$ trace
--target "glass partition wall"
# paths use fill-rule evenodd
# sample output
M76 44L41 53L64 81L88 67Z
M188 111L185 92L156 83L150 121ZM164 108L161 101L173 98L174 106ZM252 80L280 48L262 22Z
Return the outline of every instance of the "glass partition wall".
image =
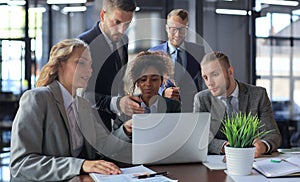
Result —
M290 138L296 133L300 131L299 123L300 117L300 38L300 34L299 30L300 26L300 14L267 12L264 16L256 18L256 79L256 85L265 87L267 89L269 96L272 101L275 118L280 127L281 124L288 129L289 133L281 133L284 135L288 135L288 139L285 144L287 148L291 143Z

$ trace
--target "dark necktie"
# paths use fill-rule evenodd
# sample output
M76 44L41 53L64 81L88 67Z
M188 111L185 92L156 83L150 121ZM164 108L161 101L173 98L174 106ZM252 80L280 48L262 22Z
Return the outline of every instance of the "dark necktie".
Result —
M177 57L176 61L182 66L183 66L183 63L181 55L180 56L181 51L178 47L177 49Z
M119 71L122 67L122 63L121 58L119 52L117 48L117 46L116 42L111 42L112 44L113 51L113 55L114 55L116 59L115 58L116 70Z
M233 112L233 107L231 103L232 97L234 96L230 96L226 98L224 98L224 99L226 103L226 110L228 117L230 117L231 119Z
M182 52L178 47L176 50L176 62L178 63L175 63L175 68L174 77L177 82L181 82L180 81L182 78L184 74L184 70L185 70L183 67L183 63L181 54Z

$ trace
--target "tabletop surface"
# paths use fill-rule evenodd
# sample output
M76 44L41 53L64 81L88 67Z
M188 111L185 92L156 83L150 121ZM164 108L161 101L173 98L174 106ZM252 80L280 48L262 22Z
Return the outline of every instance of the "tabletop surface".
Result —
M204 166L200 163L193 163L189 164L183 164L161 165L144 165L147 167L157 172L166 171L170 172L169 173L168 177L172 179L176 179L180 182L193 182L197 181L206 182L231 182L233 181L230 177L225 174L224 170L210 170ZM73 182L94 182L94 180L88 175L82 175L74 178L69 181Z

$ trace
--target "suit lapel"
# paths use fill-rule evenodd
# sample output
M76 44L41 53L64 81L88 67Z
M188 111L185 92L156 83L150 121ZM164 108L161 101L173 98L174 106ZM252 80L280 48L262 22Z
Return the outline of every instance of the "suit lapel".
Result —
M93 115L91 111L91 107L89 103L87 101L80 97L77 97L77 115L79 120L78 123L80 130L84 137L85 141L89 141L87 142L89 143L85 142L85 146L86 145L88 149L90 143L93 147L93 144L96 144L96 135L94 130L95 128L95 121L93 117ZM92 155L90 150L87 150L88 155L90 156Z
M210 93L211 103L211 118L212 116L211 123L211 130L214 135L218 135L217 134L221 125L221 121L222 121L225 115L225 106L218 98L213 96Z
M63 98L57 81L53 81L52 83L48 85L48 87L56 101L57 105L57 107L58 107L61 114L68 128L69 128L68 123L65 121L68 121L66 110L65 110Z
M157 112L160 113L167 113L168 111L168 109L166 99L162 98L164 97L158 96L158 107Z
M213 114L211 115L213 115L217 118L216 119L221 121L224 117L226 113L224 112L226 112L226 108L224 104L216 97L212 97L212 106L211 104Z
M247 108L248 106L249 94L247 94L247 90L245 86L241 83L237 81L237 83L239 87L239 111L243 112L241 113L246 113Z
M47 86L50 91L55 99L61 116L62 116L64 123L68 133L69 138L70 150L71 152L71 145L72 141L71 134L71 130L68 121L68 119L65 107L64 108L64 103L60 88L59 89L58 81L53 81L52 83Z

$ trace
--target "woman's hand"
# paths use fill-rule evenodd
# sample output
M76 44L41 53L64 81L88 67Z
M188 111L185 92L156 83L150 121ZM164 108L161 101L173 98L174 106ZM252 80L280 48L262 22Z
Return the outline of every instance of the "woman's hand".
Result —
M124 130L126 134L130 136L131 134L132 136L132 119L129 120L124 123Z
M82 167L82 171L86 173L90 173L92 172L109 175L112 174L120 174L122 173L118 166L117 166L113 163L102 160L85 160L83 163Z

